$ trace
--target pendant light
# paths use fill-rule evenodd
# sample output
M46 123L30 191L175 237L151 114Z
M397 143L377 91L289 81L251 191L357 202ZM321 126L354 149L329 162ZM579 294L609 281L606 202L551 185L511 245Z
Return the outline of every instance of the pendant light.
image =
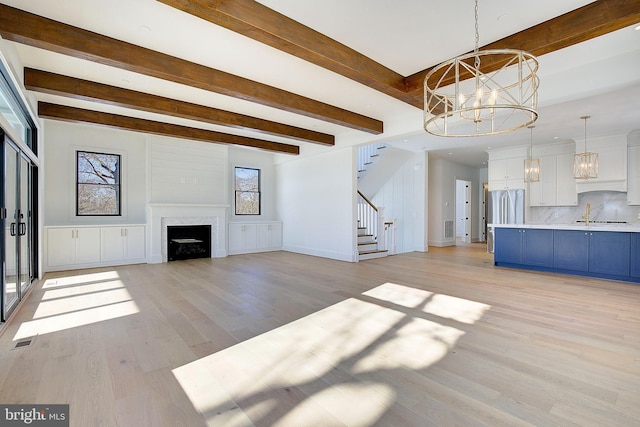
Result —
M533 128L536 127L532 125L528 127L531 133L530 146L529 153L527 159L524 160L524 182L530 183L531 182L538 182L540 179L540 158L532 158L533 147L532 149L533 133Z
M585 124L584 125L585 129L584 134L584 152L575 154L574 156L573 175L573 179L582 179L586 180L598 177L599 167L599 158L598 153L589 152L587 148L587 120L592 116L583 116L579 118L584 120Z
M426 76L424 82L424 128L428 133L439 136L461 137L495 135L515 130L532 124L537 118L538 62L535 56L522 50L510 49L479 50L478 13L478 0L475 0L475 51L451 59L433 68ZM483 61L485 66L481 67Z

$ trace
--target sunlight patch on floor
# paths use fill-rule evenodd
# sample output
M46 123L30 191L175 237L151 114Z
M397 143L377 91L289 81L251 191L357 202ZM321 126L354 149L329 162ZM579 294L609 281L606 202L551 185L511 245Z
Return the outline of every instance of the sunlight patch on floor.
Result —
M423 312L469 324L473 324L482 317L483 313L491 307L489 305L465 299L442 294L434 294L424 290L412 288L392 283L386 283L362 294L409 308L415 308L422 304L428 298L428 302L422 308Z
M92 283L120 279L118 272L113 270L101 272L84 274L72 275L64 277L59 277L46 280L42 288L45 289L73 285L84 285Z
M125 287L123 283L119 280L112 280L108 281L78 286L69 286L57 289L46 290L42 298L43 301L80 295L106 291L116 289L120 289Z
M68 313L25 322L22 323L13 339L15 341L27 337L55 332L77 327L87 325L134 314L139 313L139 309L133 300L119 303Z
M336 418L355 426L373 425L395 402L395 390L388 380L395 372L425 370L446 356L465 332L447 320L446 324L438 323L434 316L458 320L462 325L475 322L490 306L391 283L386 283L363 294L370 299L350 298L283 326L173 370L174 375L197 410L201 412L210 425L312 425Z
M74 275L47 280L43 285L44 293L41 301L35 311L32 319L21 323L13 339L14 341L29 337L55 332L139 313L139 309L115 270L97 273Z
M115 304L133 300L127 289L121 288L112 290L96 293L82 295L68 296L61 299L60 298L50 301L44 301L40 302L33 316L33 320L44 317L54 316L77 311L84 311L93 308Z

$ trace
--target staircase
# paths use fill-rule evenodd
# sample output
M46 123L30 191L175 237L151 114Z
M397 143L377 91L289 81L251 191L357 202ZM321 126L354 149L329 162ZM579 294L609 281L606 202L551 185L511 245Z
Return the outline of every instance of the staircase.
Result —
M357 231L358 261L377 258L386 257L389 252L385 245L385 230L386 224L382 224L384 220L381 211L371 203L362 193L358 191L358 224Z
M358 168L357 175L358 179L364 177L371 167L380 156L387 147L384 143L376 143L358 147Z

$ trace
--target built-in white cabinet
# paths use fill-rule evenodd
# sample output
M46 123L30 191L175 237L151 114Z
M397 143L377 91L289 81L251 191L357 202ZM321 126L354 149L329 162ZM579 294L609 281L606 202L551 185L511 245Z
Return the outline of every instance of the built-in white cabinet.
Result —
M527 147L516 147L489 151L488 173L489 191L508 189L525 189L524 176L524 160L527 154Z
M229 254L233 254L255 252L257 249L257 225L254 223L229 223Z
M640 145L628 146L628 171L627 194L627 199L628 205L640 205Z
M101 227L101 261L105 262L143 260L145 259L145 230L144 226L115 226L111 227Z
M239 222L229 223L229 255L280 250L282 246L282 222L270 221L268 222Z
M272 250L281 249L282 245L282 223L269 223L267 224L258 224L257 229L257 248L261 250Z
M56 270L104 266L135 263L146 261L145 239L145 226L141 225L131 226L103 226L71 227L46 227L47 270L52 271Z
M100 227L79 227L77 228L65 227L59 228L49 228L47 232L47 264L49 267L70 266L78 264L87 264L100 262Z

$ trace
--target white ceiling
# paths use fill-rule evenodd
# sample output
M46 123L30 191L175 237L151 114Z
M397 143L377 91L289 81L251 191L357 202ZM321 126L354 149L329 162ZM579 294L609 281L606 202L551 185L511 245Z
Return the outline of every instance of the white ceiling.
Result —
M153 0L0 0L7 5L293 92L383 121L385 133L374 135L241 100L19 44L12 43L25 66L224 109L335 135L337 148L383 140L411 150L428 150L432 155L465 164L480 166L487 160L486 149L529 143L529 130L523 129L500 136L477 138L443 138L427 135L422 129L422 111L416 108L334 73ZM304 0L259 0L263 4L337 40L403 75L409 75L474 48L474 13L472 0L439 1L427 0ZM588 125L589 136L628 132L640 128L640 32L631 27L540 57L539 117L534 132L534 145L580 138L585 133L581 115L591 115ZM508 0L481 0L479 6L480 46L489 43L589 3L577 0L539 0L535 2L516 2ZM33 93L36 99L62 104L261 138L266 136L250 132L38 93ZM313 144L301 143L301 156L333 149ZM268 137L276 142L299 143L285 138ZM285 161L295 157L278 154L278 160Z

